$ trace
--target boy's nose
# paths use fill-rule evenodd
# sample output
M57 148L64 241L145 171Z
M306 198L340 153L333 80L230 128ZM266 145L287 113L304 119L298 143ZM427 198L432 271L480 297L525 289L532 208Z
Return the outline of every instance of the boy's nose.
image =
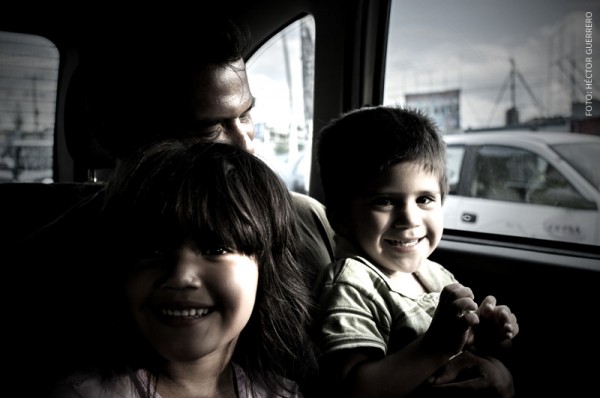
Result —
M418 212L412 205L408 204L404 204L395 207L393 217L394 217L393 226L396 228L409 228L418 225Z

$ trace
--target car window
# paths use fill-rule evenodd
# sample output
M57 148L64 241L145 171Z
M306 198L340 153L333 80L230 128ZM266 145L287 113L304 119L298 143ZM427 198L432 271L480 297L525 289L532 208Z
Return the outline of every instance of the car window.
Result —
M53 182L53 147L58 68L59 57L57 48L48 40L39 36L8 32L0 32L0 182Z
M447 170L449 189L449 194L455 195L458 194L458 187L460 182L460 178L462 166L466 148L463 146L455 145L457 146L447 146Z
M477 150L476 159L474 165L476 171L471 186L471 192L473 197L497 200L511 201L524 203L527 189L534 179L534 173L535 155L519 149L501 146L479 146Z
M256 151L283 179L290 190L308 194L309 187L312 140L313 106L315 21L310 14L292 23L275 35L251 56L247 62L247 71L251 89L256 99L256 105L252 113L256 128L255 139Z
M578 192L561 172L551 165L543 158L527 150L502 146L485 145L477 148L477 151L474 164L475 172L471 187L472 197L532 204L538 204L576 209L586 209L595 208L594 203L586 199Z
M528 190L526 198L528 203L545 205L575 209L595 209L596 207L594 203L586 199L580 194L576 190L569 182L566 177L561 174L559 170L545 162L540 162L540 169L539 176Z
M472 0L434 1L391 0L383 101L387 105L402 105L419 108L433 118L444 136L454 136L495 132L572 132L600 136L600 86L593 78L592 38L600 36L598 25L592 22L594 15L600 15L600 3L581 0L564 1ZM450 199L444 210L448 217L447 229L453 229L549 239L563 239L561 234L549 235L547 229L585 231L570 241L600 244L600 196L599 149L592 145L582 147L570 142L554 144L553 161L513 144L510 137L496 145L468 146L464 144L448 147L447 159ZM535 214L537 224L531 227L511 218ZM559 168L557 157L567 162L570 166ZM591 192L581 178L594 187L596 192ZM503 212L511 216L501 220L498 215ZM580 176L570 175L574 169Z
M600 165L600 144L592 144L588 143L584 144L558 144L553 146L553 149L585 178L593 186L600 192L600 174L597 169Z

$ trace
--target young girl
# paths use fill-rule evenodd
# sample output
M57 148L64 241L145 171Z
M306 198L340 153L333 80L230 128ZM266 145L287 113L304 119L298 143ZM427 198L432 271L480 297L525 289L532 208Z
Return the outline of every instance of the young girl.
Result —
M442 393L442 389L461 387L457 379L430 387L426 382L464 350L476 348L479 354L488 355L507 343L519 332L516 318L506 306L496 306L496 299L489 295L477 305L471 289L458 283L450 271L427 259L440 241L443 230L442 204L447 188L444 142L432 121L423 114L414 110L382 106L363 108L343 115L329 124L320 132L318 158L325 197L327 215L336 233L336 260L324 270L317 285L320 316L317 324L319 345L323 353L322 372L330 389L346 397L400 397L420 391L427 396ZM495 391L495 396L512 396L512 384L508 375L505 391ZM475 382L462 387L478 389ZM465 373L476 379L473 369ZM501 364L497 368L501 377L504 369ZM484 395L490 392L478 390Z
M111 243L102 290L106 292L106 312L97 316L114 316L97 369L72 374L55 389L53 397L94 397L115 396L138 397L302 397L299 385L314 369L315 360L308 331L310 296L301 259L303 254L299 246L293 208L288 190L272 170L255 156L230 145L166 141L147 148L121 163L108 185L102 219Z

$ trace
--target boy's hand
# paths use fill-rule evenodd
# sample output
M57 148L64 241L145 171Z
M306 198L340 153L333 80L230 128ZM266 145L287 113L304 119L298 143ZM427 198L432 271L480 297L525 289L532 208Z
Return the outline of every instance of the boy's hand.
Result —
M477 308L472 290L458 283L445 286L440 295L440 299L430 326L424 336L424 341L430 348L436 352L450 355L454 355L460 352L467 341L471 327L479 323L479 319L476 312Z
M511 339L517 335L519 331L519 327L516 316L511 312L509 307L505 305L497 305L495 297L487 295L481 303L477 311L480 322L475 331L475 344L478 349L487 349L491 347L498 347L503 343L509 343Z

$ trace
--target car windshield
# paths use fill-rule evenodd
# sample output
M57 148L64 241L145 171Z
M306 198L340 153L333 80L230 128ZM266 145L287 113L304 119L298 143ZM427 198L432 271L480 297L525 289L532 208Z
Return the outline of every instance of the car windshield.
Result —
M596 188L600 191L600 173L597 173L598 161L600 158L600 144L594 143L569 143L565 144L558 144L551 146L554 150Z

